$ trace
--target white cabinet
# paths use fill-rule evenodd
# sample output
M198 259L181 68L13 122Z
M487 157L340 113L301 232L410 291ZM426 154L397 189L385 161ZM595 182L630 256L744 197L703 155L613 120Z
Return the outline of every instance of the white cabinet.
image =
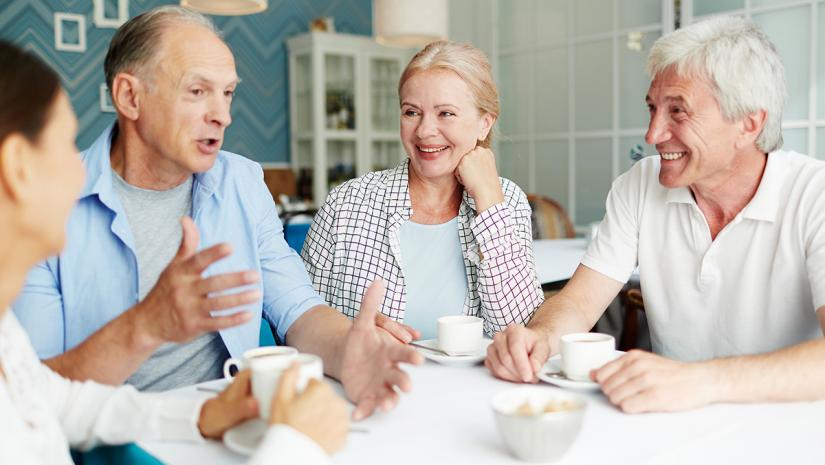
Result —
M299 35L288 40L289 61L291 164L298 181L298 193L319 207L331 188L348 179L373 171L395 166L406 157L399 140L399 105L397 91L398 78L414 51L381 46L366 36L316 32Z

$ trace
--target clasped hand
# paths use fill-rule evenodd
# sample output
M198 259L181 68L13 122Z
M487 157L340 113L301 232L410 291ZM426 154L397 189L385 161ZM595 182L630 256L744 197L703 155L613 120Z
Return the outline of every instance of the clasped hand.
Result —
M478 146L463 156L454 173L458 181L462 184L469 195L474 199L476 206L476 211L480 213L497 204L503 202L504 198L495 163L495 155L490 149Z

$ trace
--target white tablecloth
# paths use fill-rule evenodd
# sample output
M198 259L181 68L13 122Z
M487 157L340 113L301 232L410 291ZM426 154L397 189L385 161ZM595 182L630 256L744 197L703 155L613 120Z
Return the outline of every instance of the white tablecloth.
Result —
M716 405L685 413L626 415L613 408L600 393L587 394L588 408L581 433L561 464L704 464L825 464L825 402L745 405ZM385 414L378 414L357 425L370 431L366 433L351 433L346 448L334 457L335 464L381 465L466 464L521 464L509 455L496 430L490 400L495 393L516 386L493 378L482 366L467 368L451 368L428 362L422 366L409 368L413 383L413 392L404 395L396 409ZM225 465L242 463L243 457L233 453L216 441L203 445L168 443L142 443L138 444L164 462L170 464ZM194 386L180 391L182 395L193 395Z

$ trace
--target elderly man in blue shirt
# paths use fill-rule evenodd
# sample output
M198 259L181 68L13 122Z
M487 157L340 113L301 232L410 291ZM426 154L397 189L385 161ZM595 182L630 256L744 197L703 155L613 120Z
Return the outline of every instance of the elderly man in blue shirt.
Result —
M68 226L68 245L61 255L48 260L32 270L14 310L46 364L66 377L115 384L127 382L145 390L163 390L219 377L224 360L257 346L262 315L276 330L279 341L323 357L326 373L341 380L349 397L358 404L355 417L368 415L376 408L390 409L398 399L395 387L408 391L410 382L398 363L420 363L420 357L404 343L414 337L413 331L380 316L375 325L354 327L348 319L326 305L313 288L299 257L284 242L281 225L258 163L220 149L226 127L231 123L230 106L238 80L233 56L208 18L176 7L158 7L134 18L120 28L110 44L104 67L118 119L82 155L88 180Z

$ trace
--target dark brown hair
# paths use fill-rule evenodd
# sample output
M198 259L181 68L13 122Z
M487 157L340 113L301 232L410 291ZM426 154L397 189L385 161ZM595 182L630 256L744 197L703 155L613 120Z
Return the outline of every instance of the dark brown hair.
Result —
M13 133L20 133L33 143L37 142L38 136L48 120L50 110L60 89L60 80L56 73L32 53L24 50L13 44L0 40L0 143Z

